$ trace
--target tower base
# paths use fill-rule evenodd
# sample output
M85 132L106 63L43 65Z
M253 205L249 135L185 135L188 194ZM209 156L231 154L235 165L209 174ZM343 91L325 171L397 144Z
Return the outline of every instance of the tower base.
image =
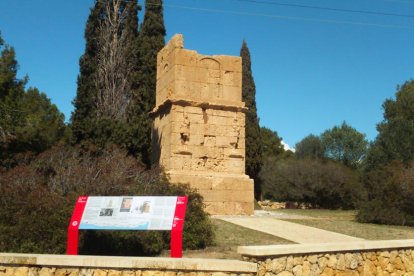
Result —
M196 189L203 196L205 205L206 205L205 210L212 215L253 215L254 211L254 181L246 175L218 173L186 172L180 171L168 171L166 173L171 183L178 184L187 184L192 188Z

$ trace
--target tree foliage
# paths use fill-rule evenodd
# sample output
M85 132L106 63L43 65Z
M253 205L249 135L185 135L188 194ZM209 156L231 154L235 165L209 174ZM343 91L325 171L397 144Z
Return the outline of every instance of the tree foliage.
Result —
M294 156L281 158L267 157L264 161L260 175L264 198L280 201L291 201L308 204L315 207L334 209L340 208L345 209L356 208L366 197L366 192L360 180L360 175L356 168L364 154L367 143L363 135L344 122L340 127L336 126L324 132L321 136L309 135L296 144Z
M414 160L414 80L405 82L402 86L398 88L395 99L388 99L383 103L384 115L383 121L377 125L378 135L370 148L365 165L367 170L375 169L388 164L394 160L398 160L408 164Z
M65 130L64 117L59 111L55 105L51 103L45 94L40 92L37 88L30 88L25 92L25 86L27 82L27 77L22 79L17 78L18 65L13 48L3 43L0 44L0 54L0 165L6 168L10 168L16 164L18 158L18 154L28 151L38 153L50 147L63 136Z
M299 142L295 145L295 155L299 158L308 158L321 159L323 158L325 153L324 150L320 137L312 134L310 134L304 138Z
M130 76L133 71L134 66L133 61L133 52L128 51L128 45L134 42L135 36L129 29L124 27L127 17L131 16L128 8L122 0L115 0L111 1L107 1L104 8L106 18L100 23L98 41L99 47L97 55L98 65L95 80L95 85L97 89L97 98L96 102L97 114L97 118L107 118L116 121L125 121L127 113L126 110L131 98L131 78Z
M140 58L139 63L139 71L140 75L138 93L141 98L142 112L150 112L155 106L156 76L157 60L156 58L159 51L164 47L166 31L164 24L163 13L163 0L156 0L154 1L145 1L145 13L143 23L141 24L138 39L138 49Z
M412 80L398 88L395 99L388 99L383 103L384 115L384 120L377 125L378 135L368 151L367 157L364 163L364 183L369 193L369 197L367 201L362 204L357 217L359 221L388 224L410 225L414 225L414 214L413 201L414 179L413 175L414 169L414 97L414 81Z
M260 129L260 133L262 148L262 154L264 158L267 157L275 157L280 155L284 153L285 152L284 148L282 144L282 140L278 135L276 131L272 131L272 130L266 127L261 127Z
M355 168L359 166L367 152L368 142L365 137L365 135L359 132L344 122L343 122L341 126L335 126L331 129L325 131L321 136L321 142L325 152L325 156L332 159L340 162L348 167Z
M155 103L156 63L156 56L158 52L164 45L165 27L164 28L162 1L146 2L144 21L138 31L138 12L140 8L136 1L116 0L96 1L89 16L85 31L86 49L80 60L80 74L78 80L78 89L76 98L74 102L75 110L72 116L72 124L75 142L89 141L100 146L115 143L127 149L129 153L140 159L149 165L149 157L151 125L149 114Z
M245 41L243 41L240 53L242 60L242 98L248 109L246 113L246 125L245 129L246 135L246 173L252 178L256 180L258 179L258 175L262 164L262 148L259 121L257 114L256 99L256 89L252 73L250 52ZM255 184L255 197L260 199L261 190L258 180Z
M408 225L414 226L414 204L413 200L414 196L414 163L410 163L408 166L400 161L394 161L385 166L368 172L364 177L364 183L369 194L368 195L368 200L361 204L357 217L358 221L365 222L385 224Z
M71 118L71 126L76 143L77 142L94 137L88 132L95 128L93 124L94 118L96 118L96 106L97 88L95 82L98 65L98 58L97 58L99 46L98 40L99 34L99 28L101 24L101 20L104 16L104 4L100 1L95 1L95 4L90 13L86 25L84 38L86 42L85 52L81 57L79 61L80 71L77 81L77 92L76 97L73 102L74 108Z
M165 46L165 40L166 30L164 25L163 12L163 0L145 1L145 12L144 19L141 25L137 41L138 61L138 70L135 76L136 86L133 92L133 97L134 101L130 108L130 114L129 121L133 126L131 134L138 138L137 148L133 149L133 153L141 157L143 161L149 164L150 158L152 122L148 115L151 110L155 107L156 87L156 82L157 54Z
M303 158L301 159L293 158L284 159L276 161L274 158L265 163L260 174L262 181L262 185L264 198L271 199L277 201L290 201L309 204L314 207L334 209L342 208L347 209L352 208L365 196L363 187L359 180L357 172L338 163L331 161L325 161L317 159Z

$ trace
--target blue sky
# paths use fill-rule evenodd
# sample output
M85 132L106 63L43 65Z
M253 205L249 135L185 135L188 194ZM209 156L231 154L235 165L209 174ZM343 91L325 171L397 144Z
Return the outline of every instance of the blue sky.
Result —
M242 39L246 40L251 52L254 77L257 89L257 101L260 124L276 131L291 147L310 133L318 134L345 121L363 133L371 140L376 136L376 124L382 120L382 104L386 98L394 97L397 85L414 77L414 0L247 0L164 0L165 23L167 30L166 41L175 33L184 33L185 47L206 54L239 55ZM15 48L20 66L20 75L29 75L29 86L35 86L44 91L65 115L68 121L73 108L71 103L76 94L76 81L79 70L78 61L84 50L84 28L93 0L0 0L0 30L5 41ZM344 12L276 5L280 3L353 10L400 14L409 16L390 16L351 12Z

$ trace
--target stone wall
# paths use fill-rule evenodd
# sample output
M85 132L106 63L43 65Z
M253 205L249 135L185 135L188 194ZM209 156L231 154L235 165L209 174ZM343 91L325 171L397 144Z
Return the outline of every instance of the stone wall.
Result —
M258 264L258 276L283 275L283 276L330 275L362 275L366 276L377 275L414 275L414 240L402 240L400 241L373 241L353 242L349 243L293 245L270 246L240 247L239 251L243 256L244 260L250 261Z
M257 265L250 263L230 260L226 261L222 260L206 259L182 259L160 258L111 257L95 256L76 256L54 255L14 254L0 254L0 276L6 275L29 276L49 276L53 275L60 276L135 276L235 276L237 275L250 276L256 275Z
M369 241L315 244L293 244L265 246L242 246L237 249L245 261L208 259L197 259L183 258L179 259L167 258L129 257L81 256L0 253L0 276L7 275L27 276L32 275L47 276L51 275L72 276L82 275L101 276L117 275L154 276L234 276L238 275L249 276L263 276L280 275L285 276L344 275L353 275L370 276L374 275L405 276L414 276L414 240L392 240L388 241Z

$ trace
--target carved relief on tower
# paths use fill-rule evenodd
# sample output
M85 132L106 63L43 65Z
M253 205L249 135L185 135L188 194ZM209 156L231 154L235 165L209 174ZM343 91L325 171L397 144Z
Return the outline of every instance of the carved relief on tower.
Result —
M244 116L243 112L210 109L194 106L182 106L174 105L171 115L171 156L170 169L211 172L223 172L244 174L245 153L244 144Z

